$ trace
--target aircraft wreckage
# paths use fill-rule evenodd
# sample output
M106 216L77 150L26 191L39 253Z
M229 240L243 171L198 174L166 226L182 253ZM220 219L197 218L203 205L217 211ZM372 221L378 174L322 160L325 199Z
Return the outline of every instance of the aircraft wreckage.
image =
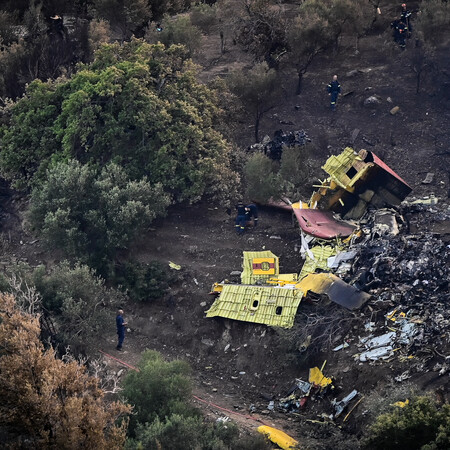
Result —
M350 310L358 309L370 298L369 294L342 280L338 275L355 256L355 252L351 250L352 245L362 234L358 221L370 207L378 209L400 204L412 190L405 181L372 152L362 150L358 153L348 146L340 155L330 157L322 168L330 176L319 184L308 202L292 203L286 200L271 203L271 205L292 211L299 224L301 237L301 252L306 259L299 273L279 274L279 258L270 251L252 252L243 252L243 270L241 274L241 284L215 283L211 293L218 297L206 313L206 317L220 317L286 328L293 327L296 313L302 299L310 292L328 296L330 300Z

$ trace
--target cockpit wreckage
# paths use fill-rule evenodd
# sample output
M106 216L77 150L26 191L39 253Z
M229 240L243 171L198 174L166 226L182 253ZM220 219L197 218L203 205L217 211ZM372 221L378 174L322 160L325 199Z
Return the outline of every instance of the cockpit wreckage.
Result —
M291 203L287 200L272 202L274 206L292 211L298 221L301 237L301 251L305 261L299 273L280 274L278 257L270 251L244 252L241 284L215 283L211 291L218 297L206 313L206 317L221 317L291 329L301 300L310 292L328 296L330 300L350 310L358 309L372 297L356 284L352 285L342 280L339 275L345 273L356 253L351 246L365 235L359 221L369 208L378 210L381 219L377 222L379 227L389 218L389 214L383 215L383 208L400 204L412 190L405 181L372 152L362 150L357 153L349 146L339 155L329 157L323 168L329 177L320 183L308 202ZM389 222L383 225L389 228Z

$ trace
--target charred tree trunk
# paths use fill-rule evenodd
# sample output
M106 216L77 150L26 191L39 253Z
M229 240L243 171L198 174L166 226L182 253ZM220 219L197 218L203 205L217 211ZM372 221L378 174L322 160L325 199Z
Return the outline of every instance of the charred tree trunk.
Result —
M416 94L419 94L421 81L421 75L422 71L417 71L416 76Z
M302 85L304 72L303 71L299 71L298 74L297 87L296 91L296 95L300 95L302 91Z
M220 33L221 45L221 54L224 54L225 52L225 46L224 33L221 29Z
M261 115L257 113L256 115L255 126L254 139L255 137L255 143L258 143L259 141L259 130Z

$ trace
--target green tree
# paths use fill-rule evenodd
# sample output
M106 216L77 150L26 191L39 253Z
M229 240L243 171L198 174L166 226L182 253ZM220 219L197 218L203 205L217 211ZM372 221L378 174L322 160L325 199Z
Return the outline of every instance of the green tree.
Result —
M136 435L136 441L147 450L157 450L161 448L175 450L226 450L231 448L237 450L240 448L248 450L251 446L238 447L239 435L239 431L236 425L231 422L224 424L213 424L205 423L201 417L186 417L174 414L161 421L158 417L151 424L147 423L138 425ZM262 450L268 448L263 439L254 439L260 445L254 448L258 450Z
M191 392L190 368L186 362L178 360L167 363L157 351L146 350L142 355L141 360L138 365L139 372L130 372L124 380L122 393L124 398L133 405L135 413L131 419L130 426L133 432L137 424L151 423L159 418L162 422L166 417L176 414L188 417L194 417L199 415L189 404Z
M97 350L98 336L108 333L114 334L114 324L111 318L111 312L124 303L126 296L121 292L111 288L107 288L103 279L96 275L93 270L84 265L76 264L72 267L66 260L48 270L43 266L37 267L29 277L36 288L37 292L41 297L43 305L50 313L55 325L59 343L63 345L70 345L74 353L84 352L87 348Z
M138 33L147 25L152 17L152 9L148 0L93 0L93 6L96 17L102 19L107 20L114 29L119 30L123 39L129 39L133 34Z
M110 274L117 250L126 249L136 236L148 226L153 219L164 214L170 198L165 194L159 184L151 186L145 177L138 181L130 181L124 170L114 163L110 163L102 169L100 173L90 166L72 160L67 163L61 162L48 171L47 180L32 190L29 214L30 223L39 233L49 248L63 250L66 255L73 258L79 258L104 274Z
M39 338L40 330L38 317L26 313L17 308L12 296L0 295L0 393L2 400L0 407L0 419L2 426L2 445L11 448L79 448L118 449L123 448L127 425L126 417L131 408L119 402L107 403L104 398L104 393L99 387L97 379L86 374L84 367L73 361L66 363L56 358L52 349L45 350Z
M415 22L415 29L421 39L435 47L444 42L447 35L450 24L450 5L447 1L437 0L427 0L420 3L420 14L417 15L417 19Z
M173 44L177 44L184 45L188 52L188 56L190 57L199 49L202 37L201 29L191 23L190 16L180 16L173 18L165 18L162 23L163 30L160 32L153 30L147 33L146 38L151 42L161 42L167 47Z
M154 261L149 264L144 264L129 262L118 265L115 270L115 283L124 289L131 299L144 302L158 299L164 296L168 290L170 282L173 278L166 268L160 262Z
M201 3L194 6L190 9L190 13L191 23L202 30L205 33L210 33L213 28L218 24L218 9L217 4L213 5L204 3Z
M335 39L332 27L328 20L328 12L327 7L320 2L313 0L307 0L299 6L299 13L288 30L287 38L291 56L296 67L298 79L296 94L301 94L303 77L314 59L332 45Z
M259 130L261 120L266 113L276 106L279 101L280 91L277 73L274 69L269 69L266 63L261 63L256 65L246 73L239 70L231 73L227 81L229 88L240 100L243 106L254 118L254 134L255 142L259 142Z
M261 153L256 153L248 159L244 169L246 185L246 197L252 200L263 203L270 199L271 197L278 198L282 192L283 188L282 181L278 174L275 172L274 163L270 158Z
M450 405L447 403L439 407L434 401L427 397L417 397L411 401L408 405L403 408L395 408L391 413L381 414L370 428L368 437L365 442L365 446L369 449L392 450L402 448L413 450L431 450L448 449L450 445Z
M10 120L0 131L0 167L3 175L14 181L15 186L31 186L38 179L45 179L47 168L56 161L74 158L83 163L91 162L102 167L111 160L122 166L133 181L146 176L151 185L161 183L165 191L171 194L176 201L198 201L205 193L217 197L229 196L229 191L238 183L238 176L230 168L231 147L216 130L222 113L217 106L217 93L196 80L196 70L183 47L174 45L167 49L162 44L152 45L135 39L122 45L117 44L105 45L97 51L93 63L83 67L71 79L44 83L37 81L30 85L25 96L9 108Z
M241 5L241 10L237 12L235 4L228 6L234 15L238 15L238 19L233 19L236 21L237 33L236 40L245 50L251 52L255 57L257 62L266 61L272 69L278 66L278 56L286 51L286 21L284 17L284 12L279 3L272 0L244 0Z
M297 200L301 195L305 193L305 186L309 186L309 179L311 171L311 156L313 152L313 147L310 143L304 146L284 147L282 153L279 174L283 180L284 188L284 194L289 198Z
M447 2L443 2L439 0L430 0L421 2L420 14L417 15L417 19L414 23L414 34L416 38L416 42L414 48L407 55L403 55L403 58L415 74L416 82L416 94L419 94L425 75L432 74L433 82L436 84L439 72L439 62L437 58L437 50L442 42L445 42L447 35L447 30L450 26L450 6Z

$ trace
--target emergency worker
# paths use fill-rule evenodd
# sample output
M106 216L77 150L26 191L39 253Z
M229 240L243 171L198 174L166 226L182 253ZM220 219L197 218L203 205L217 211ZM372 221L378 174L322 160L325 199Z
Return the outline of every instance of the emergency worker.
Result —
M330 107L333 112L336 108L336 105L338 96L341 90L341 88L337 75L334 75L332 80L327 86L327 90L330 95Z
M411 17L411 12L407 9L407 5L404 3L400 6L402 7L400 19L406 26L407 28L408 37L410 36L408 35L412 32Z
M235 221L235 229L238 234L243 234L245 230L246 220L246 215L250 210L250 209L246 207L242 201L239 201L236 206L237 214Z
M246 224L252 221L253 218L253 227L257 227L258 223L258 209L256 205L254 204L250 204L246 206Z
M116 323L118 339L118 344L116 348L119 351L123 350L122 349L123 342L125 337L125 328L127 324L124 320L123 316L124 312L122 309L119 309L116 318Z
M406 24L400 20L400 21L397 22L395 29L395 40L403 50L406 48L406 41L405 41L408 29L407 28Z

